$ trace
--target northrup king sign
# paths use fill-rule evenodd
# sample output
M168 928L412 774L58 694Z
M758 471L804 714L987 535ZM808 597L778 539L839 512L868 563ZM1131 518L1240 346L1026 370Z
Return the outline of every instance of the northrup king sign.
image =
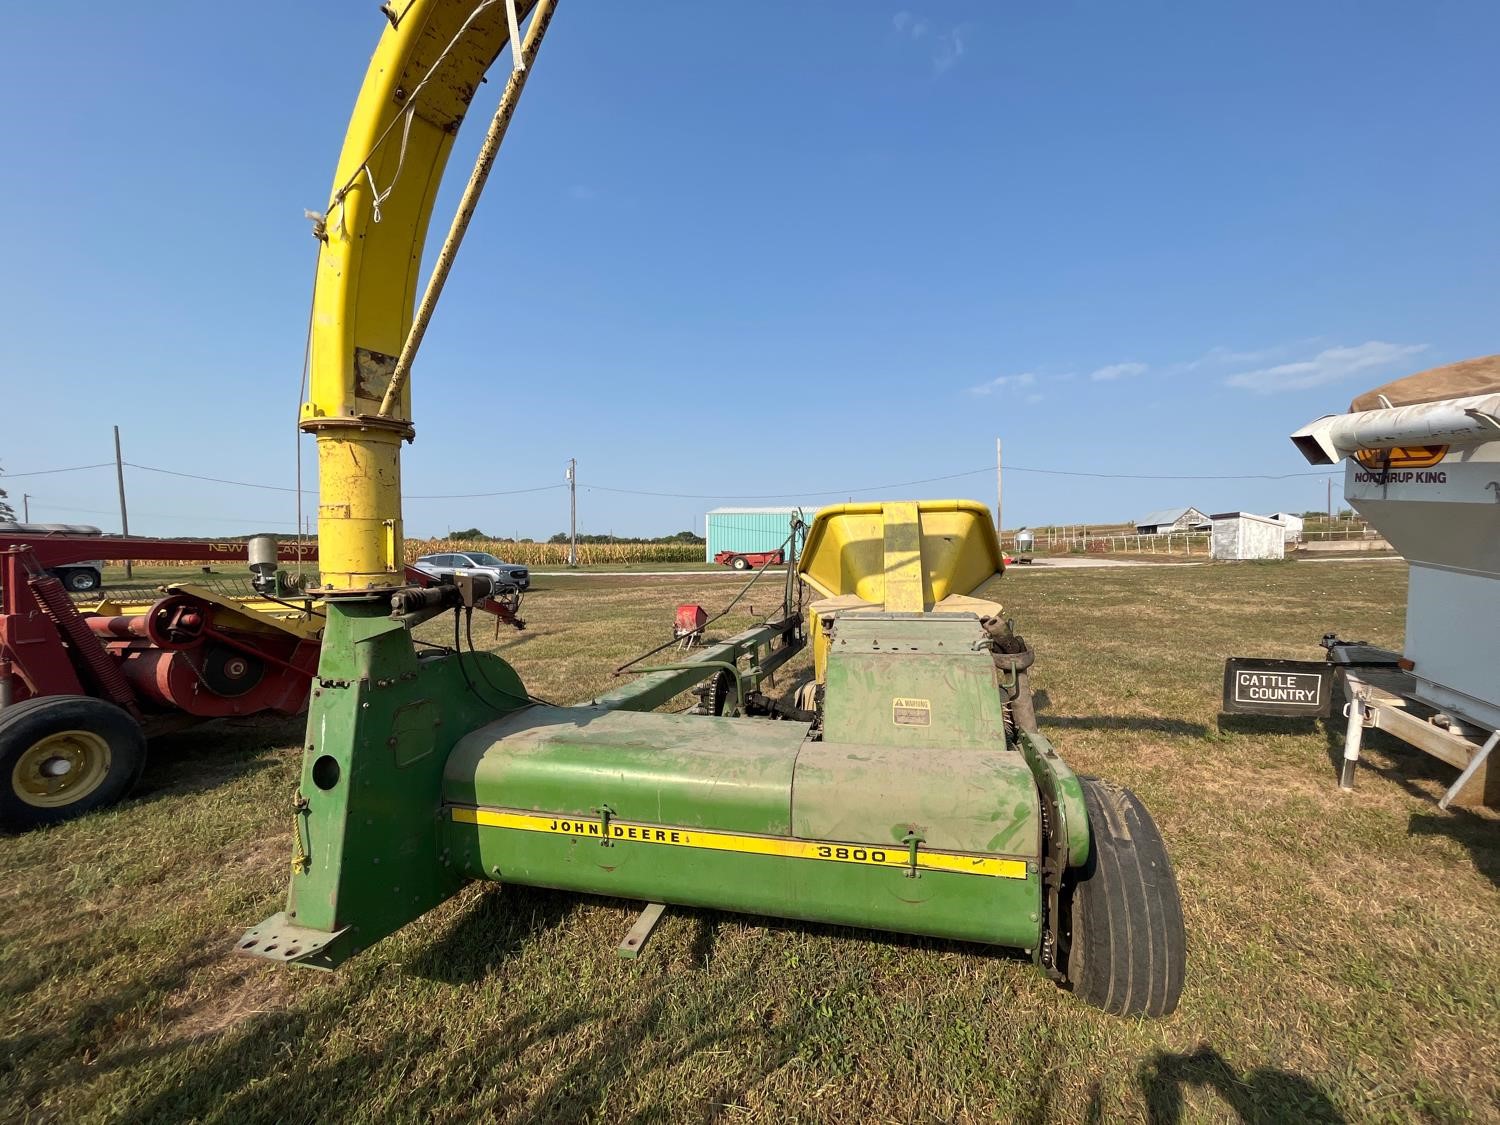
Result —
M1315 662L1242 658L1228 658L1225 667L1222 710L1229 714L1325 716L1330 714L1333 666L1325 662Z

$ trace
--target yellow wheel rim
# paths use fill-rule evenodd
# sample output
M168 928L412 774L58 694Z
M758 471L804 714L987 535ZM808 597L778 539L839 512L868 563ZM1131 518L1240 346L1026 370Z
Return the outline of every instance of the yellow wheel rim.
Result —
M69 805L86 797L100 786L109 772L112 755L107 739L93 732L84 730L58 731L38 740L19 757L12 771L12 789L22 801L35 807L54 808Z

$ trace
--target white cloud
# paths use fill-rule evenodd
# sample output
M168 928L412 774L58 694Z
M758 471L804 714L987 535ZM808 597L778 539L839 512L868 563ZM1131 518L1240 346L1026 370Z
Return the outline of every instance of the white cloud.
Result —
M1404 345L1378 341L1369 341L1358 345L1326 348L1310 358L1237 373L1226 379L1225 384L1261 393L1270 393L1304 389L1340 381L1365 371L1394 365L1426 350L1427 344Z
M897 35L914 41L925 41L935 76L942 75L956 66L966 53L968 27L962 24L955 24L947 30L934 33L929 22L907 10L900 10L891 17L892 27Z
M1090 379L1094 381L1110 381L1142 374L1149 369L1147 364L1138 362L1125 362L1107 365L1097 369L1090 374Z
M897 33L908 34L915 39L921 39L926 33L929 26L926 21L914 16L909 12L904 10L896 13L892 18L892 23Z
M1284 351L1284 348L1270 348L1246 351L1238 351L1223 345L1219 345L1212 348L1202 356L1186 365L1190 369L1216 364L1238 364L1263 362Z
M1013 374L1000 375L985 383L970 388L970 393L978 395L989 395L998 390L1016 389L1035 386L1037 382L1037 376L1033 371Z
M956 66L965 53L965 28L961 25L956 25L947 32L941 34L937 37L932 60L935 73L941 75Z

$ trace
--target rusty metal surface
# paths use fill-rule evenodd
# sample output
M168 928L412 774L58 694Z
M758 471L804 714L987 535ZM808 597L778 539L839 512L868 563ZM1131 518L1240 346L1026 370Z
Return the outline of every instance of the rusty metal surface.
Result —
M455 746L445 770L444 797L450 803L532 809L590 817L605 803L622 819L782 835L788 833L793 766L809 727L805 724L572 708L532 707L465 735Z
M977 617L966 615L890 614L855 612L840 615L834 622L827 659L824 732L829 741L907 746L990 748L1004 745L1003 706L987 637Z
M1030 771L1020 753L1003 749L982 750L858 745L826 742L806 744L798 758L793 784L792 832L800 837L857 841L896 847L913 830L933 849L1035 858L1039 849L1038 793Z

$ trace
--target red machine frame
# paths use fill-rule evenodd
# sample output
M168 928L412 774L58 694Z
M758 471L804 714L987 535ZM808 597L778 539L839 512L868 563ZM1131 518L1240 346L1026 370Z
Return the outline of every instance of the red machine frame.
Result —
M317 664L319 640L280 631L222 627L215 622L217 603L191 594L165 594L144 615L83 615L47 570L103 557L134 560L248 561L246 543L17 532L0 537L0 706L46 695L89 695L116 703L141 722L171 715L210 718L272 710L295 714L303 709ZM280 560L316 559L316 547L290 544L278 548Z

